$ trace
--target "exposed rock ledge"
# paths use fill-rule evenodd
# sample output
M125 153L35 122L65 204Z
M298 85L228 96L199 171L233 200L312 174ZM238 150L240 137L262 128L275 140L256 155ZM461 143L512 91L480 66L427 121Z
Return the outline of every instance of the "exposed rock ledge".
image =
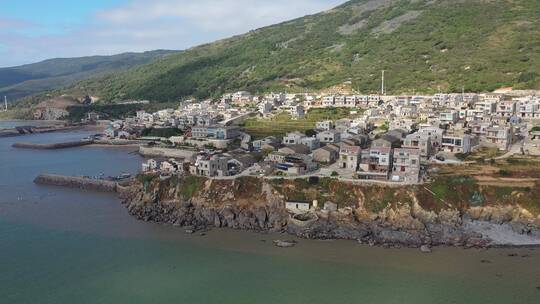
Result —
M242 196L234 191L240 187L232 180L228 186L230 193L215 193L211 181L207 181L203 189L189 200L177 199L180 186L173 188L161 185L144 185L137 181L121 195L130 214L141 220L200 229L215 227L222 227L263 232L284 232L304 238L315 239L349 239L372 245L381 245L389 247L419 247L423 245L436 246L440 245L474 247L540 245L540 217L535 218L525 210L516 207L484 208L473 208L464 212L453 210L444 210L439 213L423 210L416 201L412 206L404 204L397 208L387 208L378 213L370 213L361 207L356 209L345 208L335 212L319 211L314 210L302 217L293 217L284 208L284 200L268 183L263 183L260 192L252 192L249 197Z

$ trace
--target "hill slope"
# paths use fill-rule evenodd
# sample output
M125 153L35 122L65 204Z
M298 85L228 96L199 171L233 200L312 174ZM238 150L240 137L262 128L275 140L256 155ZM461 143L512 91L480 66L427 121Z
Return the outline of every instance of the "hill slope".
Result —
M380 85L380 70L387 70L388 92L421 91L460 91L463 85L466 90L477 91L491 90L503 86L513 86L517 88L540 88L540 20L538 16L540 1L520 0L354 0L329 11L253 31L243 35L194 48L124 72L83 82L70 89L70 93L85 94L91 93L110 101L126 98L141 98L160 101L174 100L186 96L206 97L233 90L245 89L257 92L287 88L291 90L319 89L351 80L353 87L363 92L376 92Z
M0 68L0 96L7 95L9 99L16 99L40 92L72 85L77 82L93 76L114 71L118 71L147 63L157 58L173 53L172 51L158 51L139 53L127 53L110 56L96 56L76 58L66 58L52 59L36 63L16 67Z

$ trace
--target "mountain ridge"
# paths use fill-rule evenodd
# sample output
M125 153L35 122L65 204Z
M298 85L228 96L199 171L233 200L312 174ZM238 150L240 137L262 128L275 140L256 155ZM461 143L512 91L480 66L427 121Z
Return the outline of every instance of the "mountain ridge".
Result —
M16 99L28 96L37 93L72 85L77 82L95 76L125 69L150 62L151 60L175 53L177 51L161 50L157 50L140 53L130 52L107 56L102 55L66 58L53 58L34 63L11 67L0 68L0 95L7 95L9 99Z
M380 84L380 70L386 70L388 93L452 91L491 91L500 87L513 87L517 89L540 89L540 65L533 62L540 62L540 22L537 17L540 1L514 0L352 0L330 10L254 30L244 34L202 45L120 72L82 81L61 93L99 96L103 101L110 102L126 99L145 99L165 102L190 97L204 98L217 96L228 91L247 90L255 93L277 90L299 91L318 90L349 81L357 91L369 93L379 92Z

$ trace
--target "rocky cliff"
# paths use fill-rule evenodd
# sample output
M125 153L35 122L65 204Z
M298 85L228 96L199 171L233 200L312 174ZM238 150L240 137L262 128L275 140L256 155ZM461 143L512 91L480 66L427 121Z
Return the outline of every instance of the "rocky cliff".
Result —
M121 194L129 213L141 220L181 226L193 230L215 227L224 227L265 232L286 232L303 238L324 239L353 239L363 243L396 247L400 246L445 245L475 247L486 247L496 245L513 245L540 244L540 217L536 217L518 206L494 207L476 207L463 210L452 209L435 211L426 210L422 208L414 192L408 192L410 200L390 204L380 211L375 211L365 207L363 202L368 191L362 186L355 186L355 194L358 198L358 203L354 206L343 207L336 211L313 209L309 213L293 215L285 210L286 198L276 184L254 178L243 178L235 180L212 180L194 177L174 178L162 180L156 176L141 176L125 191ZM491 227L504 227L505 238L499 238L471 224L480 222ZM512 242L513 237L527 241Z

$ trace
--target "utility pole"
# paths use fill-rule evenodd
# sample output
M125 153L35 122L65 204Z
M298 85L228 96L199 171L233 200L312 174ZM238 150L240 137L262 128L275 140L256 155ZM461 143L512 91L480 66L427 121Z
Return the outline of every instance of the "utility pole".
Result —
M4 111L8 112L6 111L8 111L7 96L4 96Z
M381 95L385 95L385 70L382 70L382 74L381 89Z

